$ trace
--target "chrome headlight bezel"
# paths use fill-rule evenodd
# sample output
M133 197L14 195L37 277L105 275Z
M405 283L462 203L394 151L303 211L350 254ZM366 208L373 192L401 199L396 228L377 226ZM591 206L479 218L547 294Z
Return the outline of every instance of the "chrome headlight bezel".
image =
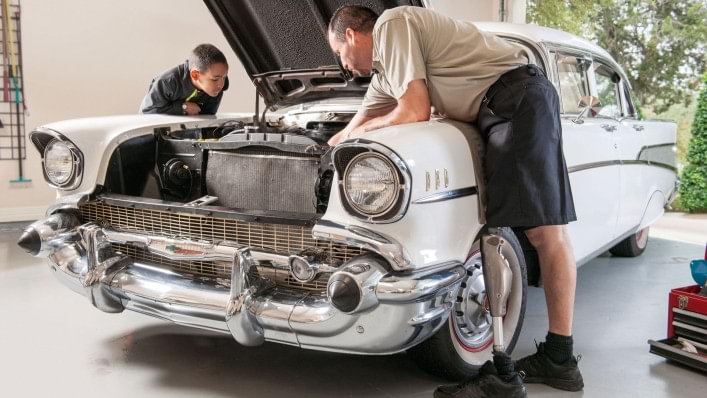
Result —
M80 150L71 142L63 137L54 137L48 141L42 153L42 168L45 180L51 186L58 189L67 190L72 190L76 188L81 184L83 172L83 156ZM71 157L71 171L68 178L64 181L58 181L52 177L50 172L47 169L46 159L48 153L55 145L63 145L68 149Z
M338 174L337 181L341 202L344 208L351 216L368 223L392 223L402 218L406 212L409 204L411 189L411 176L407 165L395 152L380 144L362 139L338 145L333 152L334 164ZM391 202L383 208L375 212L369 212L356 205L349 194L346 184L347 178L353 167L359 160L373 157L384 162L386 166L390 168L395 180L394 188L395 194Z
M401 182L397 171L393 163L387 157L375 152L365 152L357 155L349 162L344 172L342 179L342 184L345 197L349 204L358 214L370 217L377 217L385 214L394 206L400 193ZM386 202L375 211L371 211L364 208L353 198L353 193L349 183L349 178L354 170L355 166L369 159L375 159L382 162L383 166L388 168L387 172L391 175L393 187L388 194L393 194Z

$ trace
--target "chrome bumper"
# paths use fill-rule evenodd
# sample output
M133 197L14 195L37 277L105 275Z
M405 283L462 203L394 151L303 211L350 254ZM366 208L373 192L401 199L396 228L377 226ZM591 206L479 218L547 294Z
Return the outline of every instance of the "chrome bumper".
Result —
M87 297L94 306L106 312L118 313L126 309L189 326L230 334L241 344L252 346L271 341L312 349L362 354L388 354L403 351L423 341L434 333L446 320L465 271L460 263L443 264L417 272L388 272L377 279L374 286L365 286L374 298L372 304L354 313L344 313L336 309L325 295L314 295L302 291L247 283L247 269L261 261L283 262L287 257L236 246L212 245L200 255L231 259L233 263L230 281L182 274L110 252L106 247L112 242L131 242L166 239L113 231L90 223L59 234L46 244L49 263L57 278L74 291ZM198 243L183 240L183 245L193 245ZM345 269L354 259L340 268Z

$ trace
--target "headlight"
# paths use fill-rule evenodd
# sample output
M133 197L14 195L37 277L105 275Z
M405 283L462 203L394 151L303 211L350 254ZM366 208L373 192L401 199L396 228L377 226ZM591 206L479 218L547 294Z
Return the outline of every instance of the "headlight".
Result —
M386 213L395 205L400 193L400 183L397 170L390 160L380 154L368 152L357 155L352 159L346 168L344 175L344 190L348 203L357 211L367 216L374 217Z
M64 187L70 184L76 177L78 166L76 156L69 144L54 138L47 146L44 152L44 168L45 174L49 182L59 187Z

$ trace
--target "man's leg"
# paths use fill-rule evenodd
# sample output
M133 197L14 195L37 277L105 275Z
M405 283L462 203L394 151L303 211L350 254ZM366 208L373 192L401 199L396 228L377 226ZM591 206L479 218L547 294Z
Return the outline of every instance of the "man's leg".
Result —
M547 303L549 322L549 332L564 336L571 336L576 283L576 265L569 236L565 225L547 225L533 228L525 232L529 242L534 246L538 254L543 284Z
M549 225L532 228L526 231L526 236L538 253L543 284L547 303L549 323L549 331L545 342L539 344L537 353L524 358L515 363L516 370L525 374L525 383L543 383L562 390L577 391L583 389L583 380L577 365L577 360L573 355L572 325L576 282L576 266L568 233L565 225Z

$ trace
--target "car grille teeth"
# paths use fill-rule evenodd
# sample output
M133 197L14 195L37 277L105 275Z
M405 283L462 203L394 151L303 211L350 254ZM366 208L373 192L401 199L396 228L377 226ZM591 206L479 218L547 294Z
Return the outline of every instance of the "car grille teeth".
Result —
M158 210L127 207L108 204L99 200L80 204L79 208L83 222L93 222L123 231L152 235L168 236L215 243L226 241L232 242L258 250L264 250L286 255L298 255L304 253L318 252L328 259L331 265L336 267L365 252L360 248L328 241L316 240L312 237L312 228L307 226L249 222L238 220L177 213ZM231 263L223 261L178 261L169 259L150 252L143 248L125 244L114 244L113 248L134 259L160 265L173 270L200 276L220 278L230 283ZM313 281L306 283L297 282L287 270L264 266L260 266L251 270L251 277L268 279L277 285L306 290L324 292L329 274L323 274Z

